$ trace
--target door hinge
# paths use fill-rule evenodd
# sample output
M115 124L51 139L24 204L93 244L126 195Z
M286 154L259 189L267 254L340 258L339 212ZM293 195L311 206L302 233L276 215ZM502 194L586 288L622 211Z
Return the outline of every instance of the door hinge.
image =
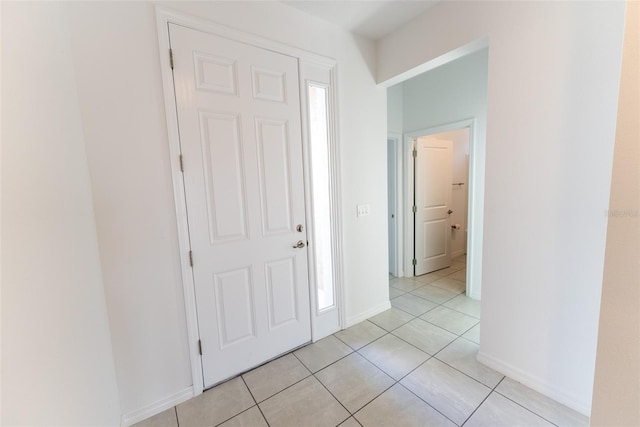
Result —
M193 263L193 256L192 251L189 251L189 259L190 265L192 268L194 264Z
M174 67L174 62L172 50L170 47L169 52L170 66L172 70Z
M413 148L412 155L415 159L417 156L417 150L415 149L414 150Z
M415 259L412 260L412 265L415 266L417 265L417 260Z
M179 161L180 171L183 172L184 172L184 170L183 157L181 153L179 156Z
M199 354L202 355L203 353L202 349L202 345L201 340L198 340L198 344Z
M413 206L412 209L413 213L417 213L417 206Z

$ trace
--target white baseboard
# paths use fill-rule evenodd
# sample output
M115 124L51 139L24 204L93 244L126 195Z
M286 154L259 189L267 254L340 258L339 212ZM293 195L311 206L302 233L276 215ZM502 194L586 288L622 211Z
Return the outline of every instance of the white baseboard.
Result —
M476 359L481 363L534 390L574 410L588 417L590 416L591 410L591 404L585 404L579 401L575 395L566 392L533 375L493 357L479 351Z
M193 397L194 394L192 385L191 386L183 390L140 409L122 415L121 420L121 427L128 427L162 412L175 406Z
M387 310L391 308L390 300L386 302L357 315L348 317L346 320L345 328L347 328L363 321L369 318Z
M480 301L481 299L481 294L477 292L469 292L467 296L468 296L473 299L476 300Z

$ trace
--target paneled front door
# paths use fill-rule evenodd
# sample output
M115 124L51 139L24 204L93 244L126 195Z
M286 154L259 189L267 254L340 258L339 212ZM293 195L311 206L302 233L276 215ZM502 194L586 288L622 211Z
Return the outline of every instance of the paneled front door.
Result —
M174 67L173 71L188 217L205 388L215 384L311 340L303 168L298 70L298 59L177 25L169 24L169 31Z

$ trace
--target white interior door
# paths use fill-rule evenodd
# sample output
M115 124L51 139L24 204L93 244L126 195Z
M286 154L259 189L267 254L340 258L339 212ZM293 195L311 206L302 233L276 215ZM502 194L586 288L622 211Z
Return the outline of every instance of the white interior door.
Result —
M201 340L204 384L206 388L309 341L311 337L307 259L302 145L301 136L298 61L294 58L176 25L170 24L169 30L174 66L174 80L193 266L199 332Z
M451 256L450 242L451 234L450 214L452 183L452 141L441 140L430 137L419 137L416 144L415 177L415 275L421 275L450 266Z

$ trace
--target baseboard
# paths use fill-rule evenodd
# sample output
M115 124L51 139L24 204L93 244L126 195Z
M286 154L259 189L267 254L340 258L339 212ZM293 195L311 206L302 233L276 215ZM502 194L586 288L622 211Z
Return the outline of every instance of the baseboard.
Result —
M123 415L121 418L121 427L128 427L162 412L175 406L193 397L193 388L191 385L190 387L147 406Z
M539 378L510 365L500 360L479 351L476 359L481 363L534 390L574 410L588 417L590 416L591 408L590 404L586 405L578 401L575 396L560 389Z
M481 299L481 294L476 292L471 292L467 295L472 299L480 301Z
M348 317L346 320L345 328L347 328L368 319L369 318L387 310L391 308L391 305L389 301L386 302L357 315Z

